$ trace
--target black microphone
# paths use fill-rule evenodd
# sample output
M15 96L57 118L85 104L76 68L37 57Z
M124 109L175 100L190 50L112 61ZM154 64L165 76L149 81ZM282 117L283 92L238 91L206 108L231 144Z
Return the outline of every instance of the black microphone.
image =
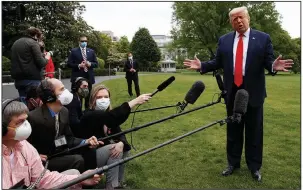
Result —
M220 74L218 73L215 75L218 86L221 91L225 91L224 88L223 81Z
M205 86L203 82L201 81L196 81L192 86L191 88L186 95L184 100L181 104L180 107L180 111L179 113L183 111L188 104L188 103L190 104L194 104L195 102L203 92L205 90Z
M167 79L167 80L163 82L158 86L156 91L155 91L151 94L151 98L153 96L158 92L163 90L175 80L175 78L176 77L172 76L171 77Z
M247 110L247 106L249 101L249 95L247 91L243 89L241 89L237 91L235 98L233 112L233 122L241 123L242 117L246 112Z
M135 155L128 157L122 159L118 161L108 165L95 169L95 170L85 174L83 174L76 178L52 188L53 189L61 189L69 187L74 185L89 178L90 178L96 174L101 174L109 170L110 169L123 164L138 157L142 156L158 149L162 147L166 146L186 137L194 134L200 131L204 130L217 124L223 125L224 124L230 120L230 117L227 118L215 121L207 125L198 128L194 130L180 136L174 138L156 146L143 151ZM248 102L248 93L244 90L239 90L237 93L236 98L236 102L235 100L234 106L239 114L242 113L246 113L247 106Z
M223 80L222 79L220 74L218 73L215 75L218 86L221 91L221 93L219 99L223 98L226 103L226 98L227 92L224 88Z

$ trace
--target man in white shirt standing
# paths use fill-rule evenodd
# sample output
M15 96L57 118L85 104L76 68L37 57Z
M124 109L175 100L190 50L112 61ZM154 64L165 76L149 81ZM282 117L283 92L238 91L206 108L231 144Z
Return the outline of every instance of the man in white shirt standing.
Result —
M263 143L263 105L266 97L265 78L265 68L273 75L278 71L288 71L287 69L292 67L293 61L289 59L283 61L281 55L276 59L274 59L273 48L269 34L252 29L249 25L250 19L246 6L232 9L229 14L230 22L234 31L220 37L217 50L216 56L213 60L202 62L196 58L195 60L185 60L183 64L191 69L197 70L202 74L222 68L224 71L224 87L227 92L226 107L228 116L232 116L235 96L238 89L245 89L249 94L249 103L247 108L247 112L244 116L241 124L233 123L227 123L227 154L228 166L222 173L223 176L231 175L235 169L240 168L240 164L243 145L244 140L243 136L244 126L245 124L245 155L247 165L254 179L261 182L261 175L260 170L262 165Z
M68 59L67 63L68 67L72 68L71 83L73 83L78 77L82 77L88 80L89 82L89 93L91 90L92 86L95 82L95 80L93 68L97 68L98 67L98 63L94 50L87 48L87 46L88 40L86 36L82 35L79 39L79 47L75 48L72 49L68 58ZM88 95L85 99L85 108L88 108L89 99Z

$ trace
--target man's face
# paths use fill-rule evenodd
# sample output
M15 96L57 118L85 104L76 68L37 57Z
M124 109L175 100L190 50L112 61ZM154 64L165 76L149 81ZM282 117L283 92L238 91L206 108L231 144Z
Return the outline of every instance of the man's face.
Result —
M15 129L19 127L22 123L24 123L28 116L26 113L22 113L24 114L13 116L12 116L11 120L8 125L8 132L3 138L3 140L10 140L14 139L14 138L16 134Z
M245 33L249 27L250 18L249 17L243 10L242 12L238 12L233 14L230 19L233 29L241 34Z
M87 37L81 37L79 41L80 46L83 47L84 44L86 44L85 47L87 44Z
M65 87L61 81L57 79L48 79L51 80L52 83L54 88L54 92L57 97L62 94L65 89ZM57 102L57 105L61 107L62 106L60 101L57 99L56 104Z
M82 81L81 86L80 84L80 88L84 88L82 89L87 88L88 88L88 83L86 81Z

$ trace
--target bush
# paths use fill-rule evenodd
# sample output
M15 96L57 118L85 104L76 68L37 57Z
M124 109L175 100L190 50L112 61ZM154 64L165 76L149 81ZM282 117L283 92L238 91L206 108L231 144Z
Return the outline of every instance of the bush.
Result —
M97 60L99 64L98 65L99 70L100 69L104 69L105 61L102 59L97 57Z
M11 66L11 62L7 57L3 56L2 57L2 71L10 71Z
M95 76L108 76L109 74L109 69L100 69L98 68L94 70L95 74ZM116 71L113 69L110 70L110 75L116 75Z

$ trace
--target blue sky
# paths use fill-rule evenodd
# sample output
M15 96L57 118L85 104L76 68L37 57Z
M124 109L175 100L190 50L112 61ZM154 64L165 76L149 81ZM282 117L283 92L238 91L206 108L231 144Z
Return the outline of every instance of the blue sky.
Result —
M115 36L122 37L120 36L126 35L130 42L135 32L141 27L147 27L152 35L169 35L171 30L172 2L82 2L80 3L86 6L86 11L83 16L87 23L95 28L95 29L100 31L105 30L111 30ZM283 18L282 21L282 27L287 31L288 31L291 37L300 37L300 26L301 22L300 17L300 2L276 2L276 8Z

